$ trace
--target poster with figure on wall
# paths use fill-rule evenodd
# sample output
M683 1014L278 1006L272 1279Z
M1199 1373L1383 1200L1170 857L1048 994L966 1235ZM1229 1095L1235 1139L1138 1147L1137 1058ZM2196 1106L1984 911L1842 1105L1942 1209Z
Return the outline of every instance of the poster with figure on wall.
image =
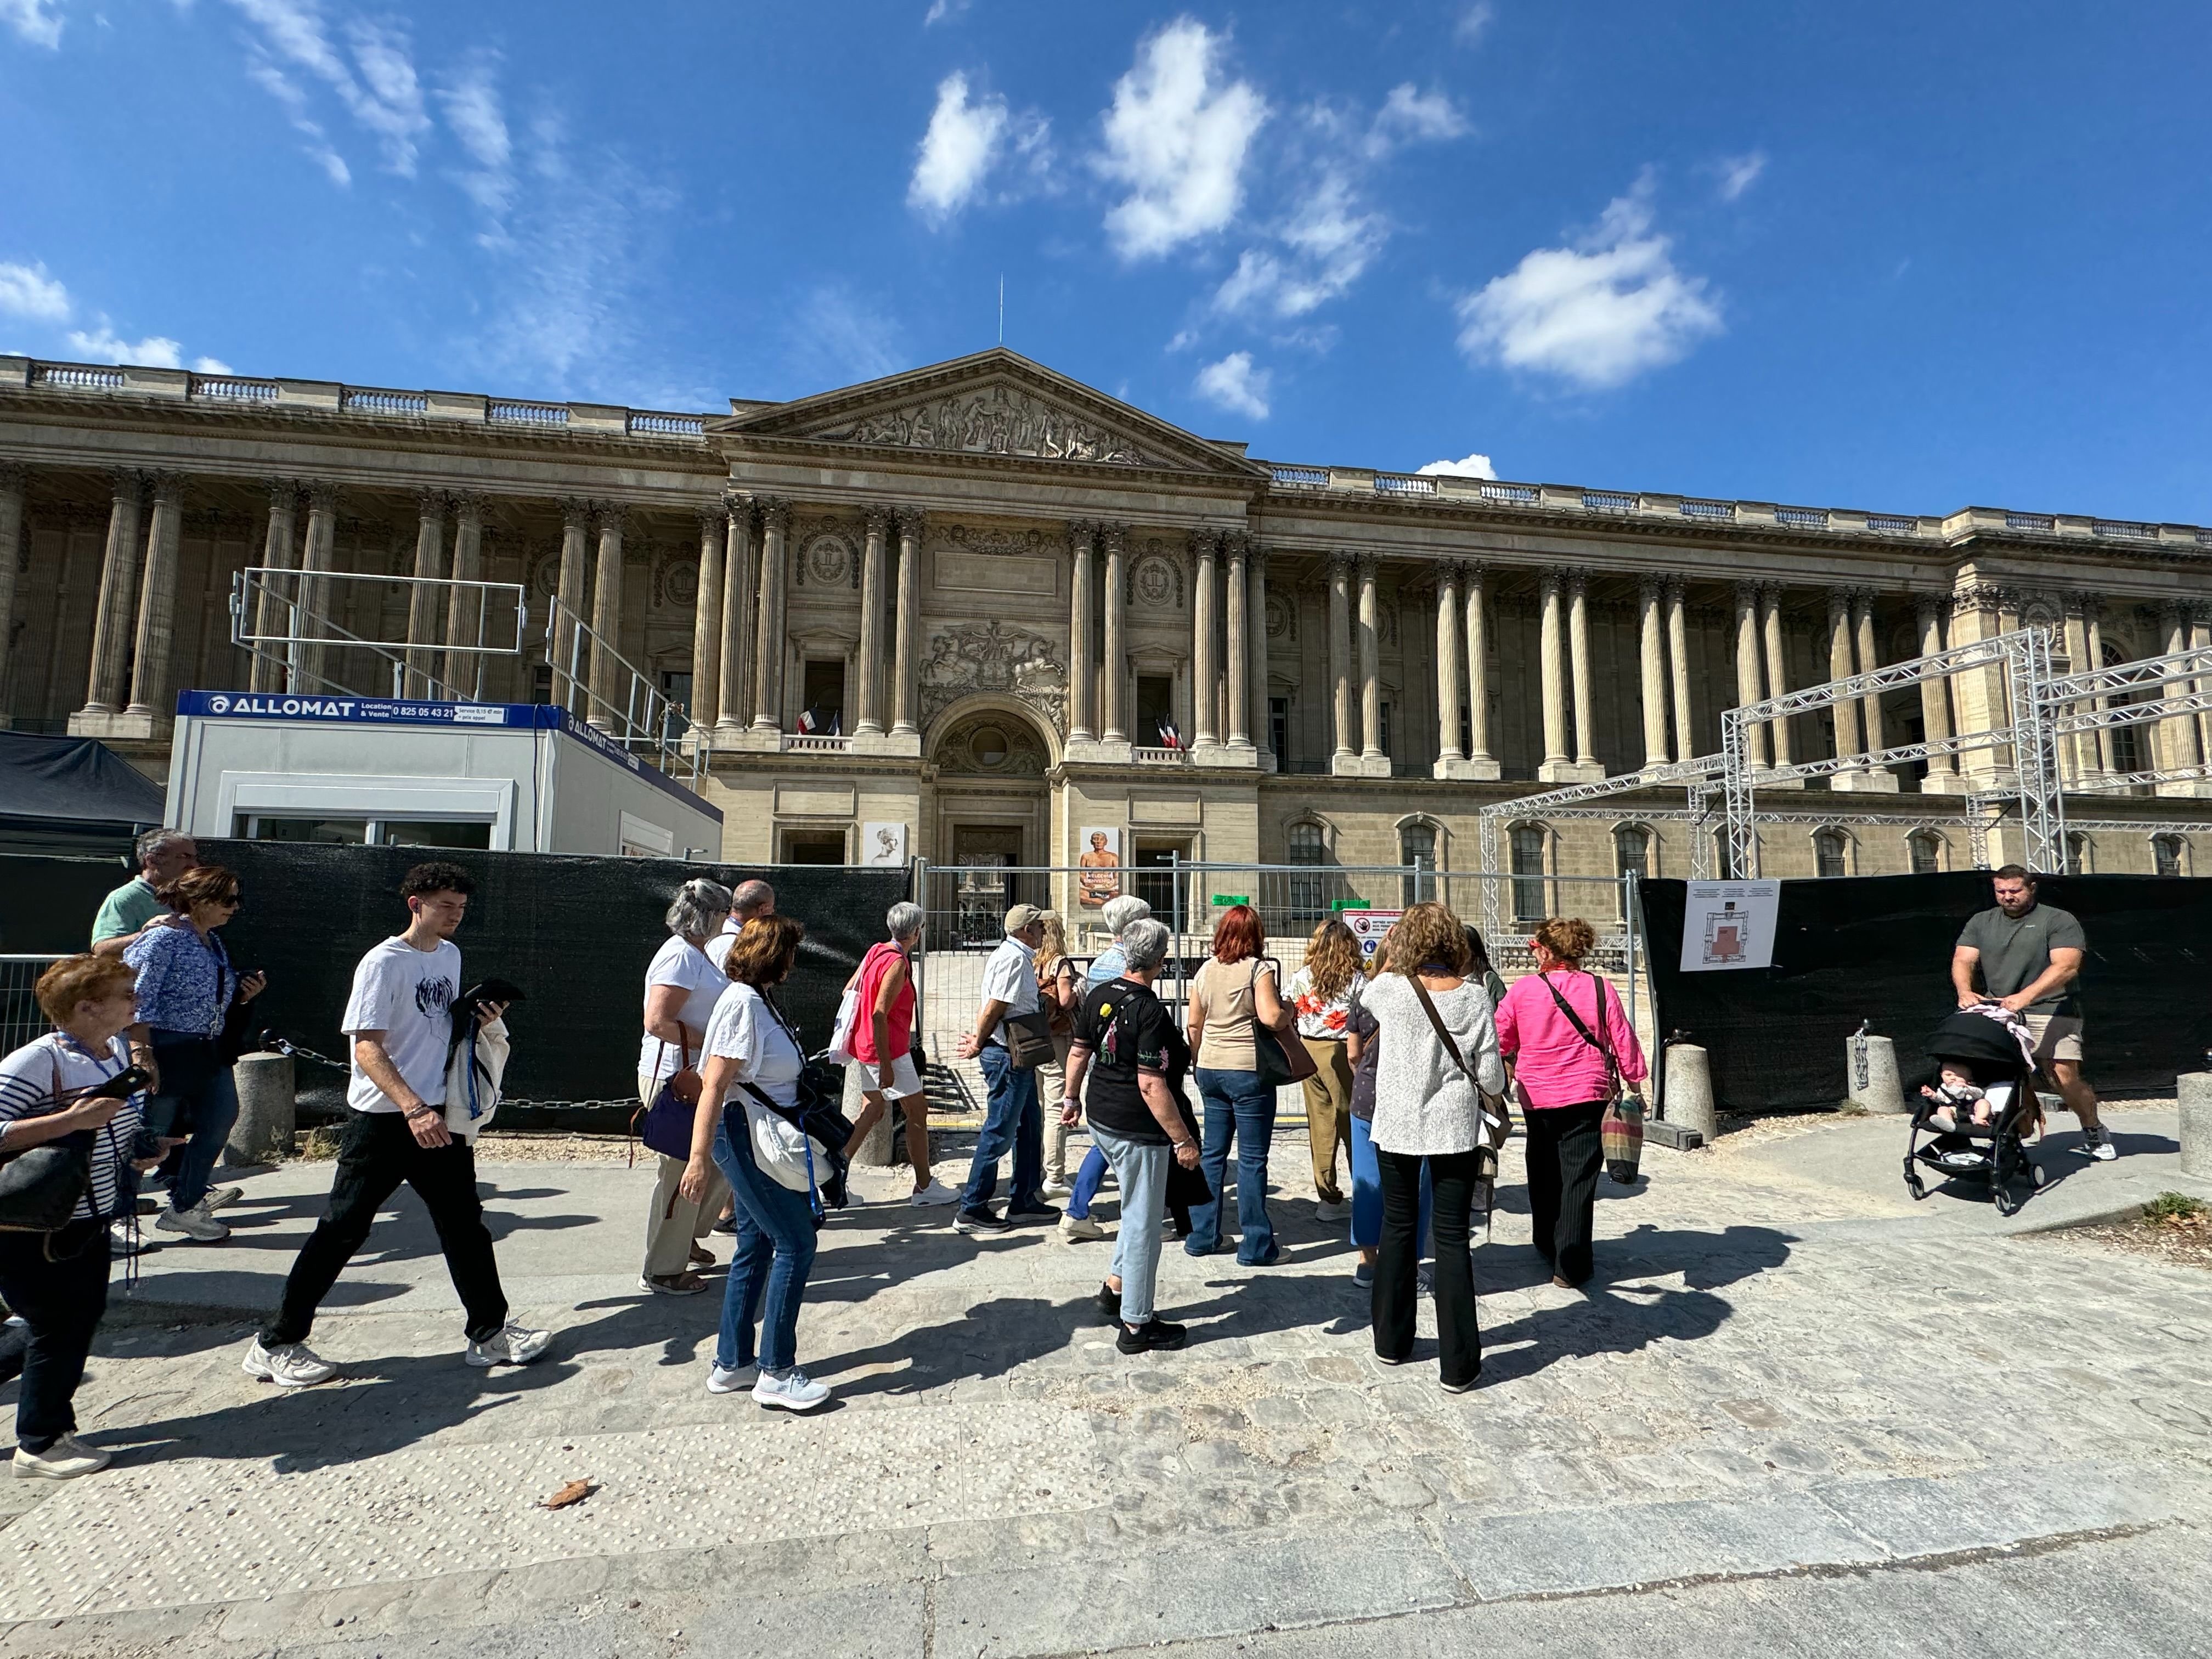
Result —
M1778 905L1778 880L1757 881L1692 881L1687 884L1680 971L1688 972L1763 969L1771 966Z
M860 864L864 867L887 868L903 867L907 862L907 825L902 822L885 823L869 822L862 823Z
M1110 827L1087 827L1081 830L1082 850L1078 857L1079 903L1085 909L1097 909L1121 893L1121 830Z

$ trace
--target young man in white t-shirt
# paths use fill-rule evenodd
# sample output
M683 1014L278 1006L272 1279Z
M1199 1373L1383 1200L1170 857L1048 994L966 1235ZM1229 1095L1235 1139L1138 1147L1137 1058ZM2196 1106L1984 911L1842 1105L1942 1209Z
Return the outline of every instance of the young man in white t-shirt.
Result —
M246 1373L289 1387L310 1386L336 1376L336 1369L304 1346L319 1303L366 1239L380 1209L403 1182L415 1187L432 1214L453 1280L467 1313L465 1363L480 1367L530 1363L548 1350L551 1334L511 1323L477 1190L471 1145L448 1131L443 1109L453 1012L462 987L460 953L452 940L465 914L474 880L459 865L433 861L410 868L400 886L411 918L405 932L372 948L357 966L342 1028L354 1039L349 1107L327 1212L294 1263L277 1316L258 1334L243 1362Z

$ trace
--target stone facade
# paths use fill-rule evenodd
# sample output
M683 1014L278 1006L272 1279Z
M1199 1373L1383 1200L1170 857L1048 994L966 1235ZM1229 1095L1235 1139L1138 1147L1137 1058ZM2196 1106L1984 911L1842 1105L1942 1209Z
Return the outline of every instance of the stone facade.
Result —
M1479 867L1477 812L1498 799L1716 751L1723 708L2013 628L2046 627L2069 663L2116 662L2212 641L2212 532L1978 507L1931 518L1260 462L1000 349L811 398L704 416L0 359L0 717L19 728L99 735L160 774L177 689L343 683L364 694L464 692L618 712L638 676L689 709L733 860L860 859L864 825L902 825L909 856L1073 865L1091 826L1121 830L1126 857ZM2002 754L1985 751L1825 779L1771 802L1762 853L1768 874L1874 873L1970 863L1960 798L2002 785ZM2200 778L2091 793L2115 775L2202 770L2212 733L2191 716L2063 745L2083 863L2102 872L2190 867ZM1656 791L1533 823L1502 843L1529 873L1689 872L1681 797ZM2000 690L1968 676L1797 719L1756 736L1760 758L1801 760L1991 726ZM253 659L232 641L232 585L245 567L274 568L355 635L402 643L396 662L333 642ZM518 583L528 594L521 654L479 655L468 647L515 624L408 583L414 576ZM276 631L266 600L247 631Z

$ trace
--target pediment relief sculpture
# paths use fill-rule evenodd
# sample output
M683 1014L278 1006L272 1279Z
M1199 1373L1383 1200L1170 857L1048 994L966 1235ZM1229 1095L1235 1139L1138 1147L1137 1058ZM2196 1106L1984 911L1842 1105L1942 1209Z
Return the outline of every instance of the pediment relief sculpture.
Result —
M929 654L920 665L921 715L926 724L963 696L993 691L1011 694L1043 715L1056 730L1064 730L1068 678L1050 640L1024 629L1005 627L995 620L939 629L933 637Z
M1131 436L1007 384L994 384L842 419L803 435L830 441L902 447L1134 465L1173 465L1142 449Z

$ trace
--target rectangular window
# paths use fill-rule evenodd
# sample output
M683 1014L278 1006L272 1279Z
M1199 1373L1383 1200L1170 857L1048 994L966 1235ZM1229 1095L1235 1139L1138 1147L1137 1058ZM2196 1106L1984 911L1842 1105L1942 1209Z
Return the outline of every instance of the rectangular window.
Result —
M1415 824L1401 829L1400 838L1401 863L1408 867L1401 880L1402 905L1417 904L1434 896L1437 890L1434 877L1437 863L1437 832L1431 826Z
M846 861L846 836L842 830L794 830L785 833L785 862L799 865L825 866L843 866Z
M1269 746L1282 769L1288 769L1290 757L1290 698L1272 696L1268 700L1268 726Z
M1393 704L1388 701L1382 701L1379 705L1378 738L1379 747L1384 755L1395 757L1395 749L1393 742Z
M1459 747L1462 755L1471 756L1473 749L1473 725L1471 710L1463 701L1459 712Z
M799 729L803 734L820 736L842 735L842 708L845 692L845 665L842 659L809 659L805 663Z
M1176 727L1172 677L1167 676L1138 675L1136 681L1136 726L1130 738L1137 747L1160 747L1170 744L1169 732ZM1183 742L1188 743L1188 734L1181 734Z
M1290 907L1293 917L1307 921L1319 920L1326 915L1324 878L1318 874L1293 873L1288 878ZM1287 861L1293 866L1318 866L1326 863L1325 839L1321 825L1310 823L1292 823L1287 830Z
M553 670L550 664L537 664L532 667L530 701L535 704L548 704L553 701L552 690Z
M367 819L295 817L240 815L240 834L242 838L297 843L360 845L368 842L369 823Z
M1544 921L1547 915L1544 875L1545 833L1539 826L1522 826L1512 830L1510 841L1512 875L1513 910L1516 922L1530 923Z

